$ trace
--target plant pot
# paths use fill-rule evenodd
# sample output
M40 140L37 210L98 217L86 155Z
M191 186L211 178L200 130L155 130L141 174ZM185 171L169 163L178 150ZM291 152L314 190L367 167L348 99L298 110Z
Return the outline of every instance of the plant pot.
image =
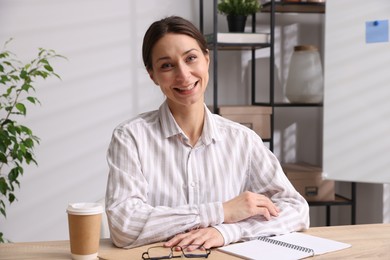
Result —
M239 15L227 15L228 27L229 32L244 32L247 18L247 16Z

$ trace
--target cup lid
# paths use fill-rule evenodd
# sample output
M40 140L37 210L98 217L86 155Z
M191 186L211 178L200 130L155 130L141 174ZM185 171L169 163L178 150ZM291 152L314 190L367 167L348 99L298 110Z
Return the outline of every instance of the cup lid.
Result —
M103 213L104 209L101 203L69 203L68 207L67 208L67 213L75 215L91 215Z

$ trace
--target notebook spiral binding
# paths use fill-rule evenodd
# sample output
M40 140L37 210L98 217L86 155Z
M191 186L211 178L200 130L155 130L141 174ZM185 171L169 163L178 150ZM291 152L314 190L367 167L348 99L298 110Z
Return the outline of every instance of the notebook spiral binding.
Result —
M272 239L265 237L259 237L258 240L259 240L276 245L285 247L300 251L307 253L310 253L313 257L314 255L314 250L310 248L299 246L292 244L280 241L273 239Z

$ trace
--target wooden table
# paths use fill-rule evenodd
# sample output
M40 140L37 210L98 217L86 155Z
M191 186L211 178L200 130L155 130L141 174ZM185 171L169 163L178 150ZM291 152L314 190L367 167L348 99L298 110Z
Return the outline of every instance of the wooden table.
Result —
M313 257L317 259L351 259L355 258L364 259L390 259L390 224L371 224L367 225L336 226L328 227L316 227L308 229L305 233L320 237L327 238L351 244L353 246L343 250ZM48 259L52 260L61 259L71 259L69 245L69 241L52 241L48 242L40 242L18 243L0 244L0 260L10 260L21 259L25 260L34 259L39 259L43 260ZM100 244L99 253L100 259L119 260L134 260L141 259L142 254L150 245L127 250L114 247L111 243L109 239L102 239ZM208 259L213 260L240 259L215 250L213 250Z

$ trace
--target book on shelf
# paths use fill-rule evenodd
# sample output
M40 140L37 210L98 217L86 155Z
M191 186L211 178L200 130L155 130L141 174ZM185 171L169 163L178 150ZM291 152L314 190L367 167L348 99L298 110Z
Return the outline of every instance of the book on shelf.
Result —
M312 256L319 255L348 248L352 245L328 239L318 237L298 232L294 232L289 234L267 237L260 237L257 239L239 243L237 243L222 247L217 250L246 259L281 259L279 260L288 259L301 259Z
M218 44L219 43L232 44L254 44L258 43L259 44L270 43L270 34L268 33L222 33L218 32L216 35ZM207 43L211 43L214 42L214 34L206 34L205 36Z

